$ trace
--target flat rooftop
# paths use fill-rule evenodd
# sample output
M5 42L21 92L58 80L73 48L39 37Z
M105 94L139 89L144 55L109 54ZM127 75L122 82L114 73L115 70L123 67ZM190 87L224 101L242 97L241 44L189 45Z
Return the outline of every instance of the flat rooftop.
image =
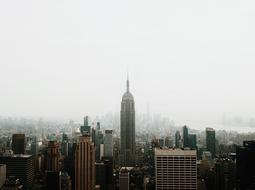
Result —
M197 155L197 151L195 150L180 149L172 148L155 148L155 155L158 156L162 155L163 156L195 156Z

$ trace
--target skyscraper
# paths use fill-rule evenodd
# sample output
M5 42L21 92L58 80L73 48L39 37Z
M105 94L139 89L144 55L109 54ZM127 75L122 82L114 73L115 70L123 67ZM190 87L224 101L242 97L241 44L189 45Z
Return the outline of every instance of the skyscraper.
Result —
M156 186L156 190L169 190L173 189L192 190L197 190L197 177L196 154L196 150L187 150L163 148L155 148L155 174Z
M12 149L15 155L16 154L25 154L25 134L13 134L12 139Z
M215 135L215 130L212 128L206 128L206 147L207 151L210 151L212 155L213 159L215 156L215 148L216 144Z
M188 147L192 149L196 149L197 147L197 145L196 134L189 134L188 137Z
M84 125L82 126L80 126L80 130L81 134L88 133L90 134L91 132L91 128L88 123L88 116L85 116L84 119Z
M56 172L59 171L59 159L60 155L58 146L56 141L49 141L48 144L46 155L46 170L48 171L52 171Z
M121 166L134 166L135 164L135 150L136 146L135 141L135 104L133 96L130 92L129 89L129 79L127 79L127 89L122 98L121 107L121 132L120 130L121 138Z
M183 128L183 146L184 148L189 146L189 139L188 134L189 136L188 132L188 128L189 127L185 126Z
M181 136L179 131L176 131L175 136L175 147L177 148L181 148L181 144L180 146L181 143L180 140L181 142Z
M113 157L113 131L111 130L105 130L104 145L104 156L107 157Z
M84 134L84 135L79 137L79 140L76 147L75 158L75 189L78 190L90 190L94 189L95 185L95 148L91 138L88 134Z
M104 137L102 131L100 129L100 122L97 122L95 133L95 150L96 158L95 156L96 161L99 161L100 159L100 152L104 151L103 150L101 146L102 143L103 145Z

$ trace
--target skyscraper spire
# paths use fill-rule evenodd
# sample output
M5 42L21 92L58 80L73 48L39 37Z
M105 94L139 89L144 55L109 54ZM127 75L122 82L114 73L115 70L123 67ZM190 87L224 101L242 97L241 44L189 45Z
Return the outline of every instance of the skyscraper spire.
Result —
M127 73L127 92L129 92L129 73Z

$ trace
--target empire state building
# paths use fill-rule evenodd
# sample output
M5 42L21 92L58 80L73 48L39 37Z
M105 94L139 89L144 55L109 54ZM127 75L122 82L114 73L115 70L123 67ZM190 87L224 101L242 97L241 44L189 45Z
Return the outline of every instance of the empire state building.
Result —
M135 140L135 104L133 96L130 92L129 89L129 79L127 79L127 88L122 98L121 107L121 128L120 132L121 136L121 153L120 151L121 157L121 166L125 166L130 167L135 166L135 151L136 147Z

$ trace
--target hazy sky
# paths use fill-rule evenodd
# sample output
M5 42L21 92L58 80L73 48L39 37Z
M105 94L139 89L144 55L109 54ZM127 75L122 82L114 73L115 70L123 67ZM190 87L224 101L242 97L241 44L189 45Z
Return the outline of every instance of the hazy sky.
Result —
M255 0L247 1L242 0L221 1L159 0L155 1L147 0L89 0L73 1L57 0L1 0L0 5L0 115L7 116L37 116L63 118L80 118L85 114L94 116L104 114L109 111L119 113L121 97L125 90L126 71L129 70L131 91L135 98L137 112L145 112L148 106L151 113L158 113L177 120L211 120L221 117L223 113L230 116L255 117L255 20Z

